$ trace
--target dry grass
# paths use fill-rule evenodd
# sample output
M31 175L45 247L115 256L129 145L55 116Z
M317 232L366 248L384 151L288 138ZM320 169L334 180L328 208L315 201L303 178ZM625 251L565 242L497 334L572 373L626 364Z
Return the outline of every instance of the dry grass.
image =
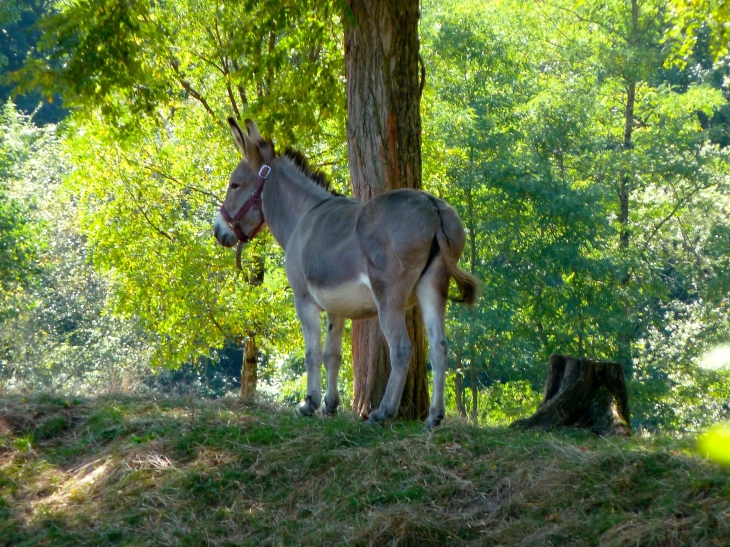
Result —
M692 455L692 438L652 437L607 440L572 432L539 434L500 429L480 429L452 420L434 433L424 433L421 424L396 423L384 428L366 428L348 417L296 419L291 411L230 401L150 400L120 397L70 402L40 397L29 400L0 398L0 545L300 545L580 545L623 546L724 545L730 542L730 472Z

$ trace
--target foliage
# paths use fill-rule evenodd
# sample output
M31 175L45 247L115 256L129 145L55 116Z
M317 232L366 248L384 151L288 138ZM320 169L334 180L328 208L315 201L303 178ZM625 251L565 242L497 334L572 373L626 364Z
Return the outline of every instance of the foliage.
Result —
M251 3L245 9L209 1L185 0L163 3L110 1L65 3L57 14L43 20L45 41L32 61L17 75L29 85L39 85L50 92L58 89L76 110L68 125L71 136L67 144L76 169L68 184L79 203L82 230L93 250L92 261L110 275L114 312L139 318L144 328L160 337L153 363L171 367L208 356L211 349L230 343L241 345L245 337L254 336L264 352L283 351L296 346L300 338L279 251L266 236L248 247L243 255L248 270L241 275L234 270L232 253L216 245L210 228L228 176L239 159L221 122L228 115L255 118L260 128L275 135L279 146L307 143L305 150L318 163L342 156L343 112L342 57L339 41L333 37L337 20L329 3ZM324 151L323 136L330 135L335 145Z
M484 296L473 311L450 310L453 355L466 379L475 368L477 382L488 387L495 381L527 380L538 390L548 356L555 351L621 361L635 383L637 397L654 389L672 391L662 378L690 374L696 363L668 363L641 353L653 329L670 330L679 319L667 310L701 300L704 320L699 325L700 346L722 342L729 332L717 328L724 283L724 231L729 191L727 151L716 145L707 121L727 103L704 59L698 58L682 72L662 68L669 52L662 3L632 2L525 3L434 2L426 5L423 28L424 51L432 85L425 93L424 179L426 187L448 199L458 210L466 225L468 241L464 257L468 267L485 281ZM644 399L637 403L639 424L651 415L655 425L688 427L690 415L702 423L700 408L721 408L727 398L726 379L718 378L717 390L701 383L665 402L686 416L674 419ZM636 370L650 361L666 370L665 375Z
M70 169L53 125L39 128L9 104L5 108L3 122L5 149L12 152L13 190L22 202L34 204L23 213L33 218L24 237L44 244L36 257L35 275L20 288L2 294L6 318L0 325L0 389L14 391L61 391L67 394L112 392L132 389L139 385L148 369L149 355L155 345L153 340L142 333L135 323L104 313L108 292L106 280L94 272L89 264L86 243L75 224L75 205L62 190L61 181ZM28 274L15 264L12 269L16 277Z
M1 5L0 6L0 25L4 26L13 22L19 18L20 14L19 8L15 0L8 0ZM7 63L8 59L6 55L0 52L0 68Z
M562 0L547 2L431 0L423 4L422 47L425 68L423 161L424 187L451 202L465 223L468 241L461 264L484 280L482 300L471 310L453 306L449 311L451 401L456 405L456 389L473 391L477 422L499 425L530 411L538 400L548 356L555 351L621 361L628 375L635 426L694 430L727 415L730 379L726 373L701 369L701 355L730 339L727 317L730 282L730 213L728 69L724 54L723 3L697 2ZM65 127L64 153L72 167L64 186L69 197L55 216L69 220L55 241L46 226L45 274L16 301L51 309L46 322L13 323L23 332L49 332L53 341L71 333L89 343L89 354L70 341L55 346L84 371L113 358L101 345L113 331L138 362L182 369L157 376L161 384L180 378L182 387L218 395L235 386L209 372L225 348L235 351L248 336L257 340L263 392L287 401L300 397L302 378L296 363L301 341L279 250L266 235L244 249L244 273L233 269L233 252L216 245L210 230L228 175L238 160L222 119L250 117L281 146L299 146L316 164L329 168L337 189L346 194L344 78L340 2L248 2L243 6L203 0L141 1L81 0L63 3L40 23L44 37L32 57L13 77L28 89L39 85L47 96L60 91L74 110ZM25 169L25 159L2 152L3 169ZM37 336L12 335L24 347L44 346ZM73 310L87 327L64 330ZM48 287L55 287L67 309L46 299ZM30 279L27 268L5 269L18 279ZM15 208L0 218L31 217ZM120 370L135 370L130 357ZM715 18L703 23L699 14L711 13ZM87 257L100 274L85 269ZM18 307L17 317L32 317Z
M725 311L728 302L724 301L719 309L707 305L699 300L689 304L674 303L667 311L667 317L661 326L652 328L642 340L643 348L638 357L634 381L630 383L630 406L635 426L650 429L665 428L675 430L697 430L708 425L730 417L730 370L709 370L703 367L703 357L715 344L717 339L726 340L729 334ZM706 314L722 313L722 320ZM708 326L720 332L708 333Z
M22 115L18 114L10 102L4 106L0 120L0 292L0 301L3 309L0 313L0 322L4 318L8 310L8 301L14 291L20 287L28 284L35 270L34 261L38 248L36 228L31 221L33 213L33 204L17 191L18 182L23 178L31 160L29 156L31 148L39 146L38 135L26 131L25 120Z
M66 112L62 106L61 96L57 93L44 96L36 89L29 89L25 92L19 92L12 81L12 74L22 67L30 51L34 50L42 34L35 23L52 10L52 0L4 0L0 5L0 104L12 100L20 111L33 116L33 120L39 125L50 123L58 123L64 116Z
M243 338L253 332L264 336L270 343L289 340L296 328L279 256L267 239L246 250L248 272L238 273L234 267L232 253L216 244L212 235L215 188L229 170L230 148L223 145L211 147L207 134L194 132L201 118L192 115L190 131L186 135L182 111L177 114L178 127L158 132L147 142L128 143L116 141L112 135L92 129L99 126L86 125L88 132L76 136L70 147L74 163L79 166L69 182L71 190L80 198L82 227L93 250L95 263L109 272L113 296L111 302L116 313L137 315L146 329L157 334L161 341L153 362L167 366L177 366L191 359L208 356L210 347L222 346L226 341L241 344ZM269 267L263 284L254 286L247 282L255 273L257 262L254 258L267 256ZM197 151L209 151L202 157Z
M274 134L288 144L311 141L328 129L328 120L342 114L342 61L339 46L333 35L336 20L332 5L326 2L250 2L245 8L207 0L180 0L165 3L85 0L62 5L59 12L43 19L44 38L35 55L16 76L26 87L36 85L49 92L61 91L70 105L82 111L101 110L107 121L119 127L132 125L145 116L169 118L160 109L178 106L190 97L219 122L232 112L238 117L255 117L261 130ZM286 108L294 99L298 108Z
M303 538L316 545L478 545L482 544L525 545L540 543L613 546L659 544L668 546L721 544L729 534L730 478L726 470L693 454L693 437L647 436L608 440L589 435L525 433L503 428L479 428L456 422L426 434L419 423L403 423L385 428L368 428L348 417L302 420L273 406L246 405L230 398L208 403L193 399L139 398L60 399L11 397L0 400L4 420L0 436L0 545L196 544L243 545L299 544Z
M496 382L487 387L480 387L477 391L477 409L476 424L488 427L506 427L515 420L530 416L534 412L543 396L533 389L531 382L523 380L509 382ZM447 421L456 420L458 415L456 407L454 381L455 371L447 371L447 386L445 392L445 400L448 411Z
M728 31L728 22L730 22L730 4L723 0L672 0L669 4L667 18L673 22L667 33L667 38L675 40L674 52L675 56L670 60L681 63L685 62L692 52L703 29L708 29L712 38L711 45L714 57L718 59L728 54L728 45L730 38Z

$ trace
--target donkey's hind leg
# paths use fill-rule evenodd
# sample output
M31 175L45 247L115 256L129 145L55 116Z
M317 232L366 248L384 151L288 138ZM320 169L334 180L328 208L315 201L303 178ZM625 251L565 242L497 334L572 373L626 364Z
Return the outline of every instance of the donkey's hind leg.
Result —
M321 401L321 376L322 354L321 343L320 308L308 298L295 298L295 307L302 326L305 343L305 357L307 372L307 394L304 403L297 408L300 415L312 415L319 408Z
M379 306L379 323L389 345L391 365L391 373L379 408L370 413L368 423L377 423L395 417L399 407L403 389L411 357L413 353L413 347L409 339L405 318L405 301L400 306L386 307Z
M344 318L328 314L326 341L325 340L324 362L327 375L327 384L325 397L324 401L325 405L323 412L326 414L334 414L339 404L338 379L339 370L341 365L342 340L344 324Z
M447 344L445 336L445 315L449 278L448 272L441 259L437 257L416 285L416 293L422 312L429 342L429 357L433 372L433 395L426 424L427 429L439 426L445 415L444 393L447 356Z

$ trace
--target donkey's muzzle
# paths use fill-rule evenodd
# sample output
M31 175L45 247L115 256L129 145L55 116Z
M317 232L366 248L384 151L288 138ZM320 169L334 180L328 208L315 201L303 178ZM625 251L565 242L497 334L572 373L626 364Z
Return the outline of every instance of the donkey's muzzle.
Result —
M224 221L219 214L214 223L214 235L217 241L222 245L229 248L234 246L238 242L238 238L236 234L224 224Z

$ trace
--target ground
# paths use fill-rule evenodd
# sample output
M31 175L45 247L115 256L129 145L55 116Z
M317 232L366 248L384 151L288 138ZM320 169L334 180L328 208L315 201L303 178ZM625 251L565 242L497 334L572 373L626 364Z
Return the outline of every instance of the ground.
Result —
M730 539L730 471L696 456L693 436L670 435L607 439L570 431L540 433L474 427L453 418L431 433L420 423L393 423L384 427L365 427L346 414L335 418L297 418L291 410L263 404L244 404L234 399L213 400L119 397L75 400L38 396L0 398L0 546L162 545L400 545L558 545L645 546L726 545Z

